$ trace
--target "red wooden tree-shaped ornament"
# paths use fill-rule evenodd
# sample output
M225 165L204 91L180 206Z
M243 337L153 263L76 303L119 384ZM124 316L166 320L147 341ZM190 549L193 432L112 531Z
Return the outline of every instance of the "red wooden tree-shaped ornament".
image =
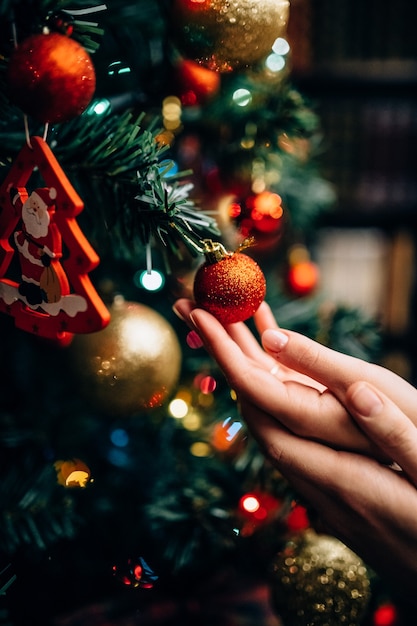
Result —
M57 340L63 345L68 344L75 333L87 333L100 330L108 324L110 317L109 312L95 290L89 278L89 273L98 266L99 258L77 225L76 216L84 209L84 204L70 183L48 145L39 137L31 137L30 144L25 144L0 187L0 311L13 316L17 327L46 338ZM28 192L27 184L36 170L36 183L41 177L44 184ZM16 256L20 261L20 272L12 261Z

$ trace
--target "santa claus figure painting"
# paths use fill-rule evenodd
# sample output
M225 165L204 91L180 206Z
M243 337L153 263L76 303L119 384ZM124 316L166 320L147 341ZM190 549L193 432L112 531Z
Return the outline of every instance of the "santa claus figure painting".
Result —
M22 219L21 228L15 231L14 236L15 245L19 254L21 271L21 282L18 289L19 293L31 307L42 306L43 303L56 302L64 295L69 294L69 287L67 279L59 261L62 255L62 245L60 233L53 221L55 206L56 190L52 188L38 188L28 196L15 189L10 190L11 199L14 206L20 210Z

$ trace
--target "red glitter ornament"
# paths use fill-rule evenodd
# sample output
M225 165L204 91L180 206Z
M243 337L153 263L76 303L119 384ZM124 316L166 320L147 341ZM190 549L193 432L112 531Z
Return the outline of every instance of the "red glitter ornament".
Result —
M288 283L291 290L295 295L304 296L310 294L316 289L319 281L319 270L317 265L309 260L294 264L290 267L288 273Z
M260 267L252 258L240 252L243 246L233 253L226 251L222 244L208 240L204 240L206 261L198 268L194 282L194 298L197 305L213 314L221 323L226 324L247 320L254 314L265 297L266 291L266 280Z
M44 123L56 123L66 121L81 114L91 101L96 87L95 70L89 54L79 43L67 36L59 33L35 34L22 41L13 52L8 63L7 80L10 100L25 113Z

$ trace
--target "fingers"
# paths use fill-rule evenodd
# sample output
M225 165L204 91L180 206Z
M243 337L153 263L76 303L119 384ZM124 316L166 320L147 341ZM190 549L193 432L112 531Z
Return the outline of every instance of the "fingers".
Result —
M272 463L317 513L329 532L340 539L380 573L401 581L401 587L410 591L416 586L415 548L417 533L417 498L415 486L398 473L370 458L347 452L338 452L324 445L297 437L281 427L270 417L247 406L247 420L251 431Z
M398 474L379 462L367 456L346 451L338 451L322 443L299 437L282 426L254 405L246 404L242 409L242 413L252 434L259 444L265 455L301 495L314 506L323 518L335 528L338 515L345 510L350 510L351 522L353 512L361 518L373 517L378 520L385 516L390 508L395 512L396 498L386 495L390 493L400 493L399 487L404 482ZM415 488L408 482L407 495L415 494Z
M279 361L299 372L312 377L327 387L331 388L333 392L340 391L344 393L348 385L360 378L366 378L365 373L370 365L359 359L340 353L302 335L292 331L267 328L262 335L262 344L265 350Z
M279 329L273 320L272 313L267 305L262 305L257 313L256 324L262 333L262 342L269 355L265 355L245 324L234 324L225 329L215 318L205 311L193 308L194 304L187 300L181 300L176 303L177 313L198 331L206 346L241 399L257 405L263 411L278 420L294 433L313 440L327 442L335 448L353 450L373 455L380 459L393 459L417 482L417 468L414 463L413 447L417 436L414 427L417 422L417 390L399 377L383 368L332 350L295 332ZM390 421L378 423L367 423L359 428L350 418L349 414L354 397L351 387L359 378L377 389L383 388L389 396L384 399L385 406L404 439L399 439L397 433L382 430L382 426L389 428ZM288 379L280 372L276 377L271 374L272 357L284 365L282 369L302 374L306 380L299 377ZM364 417L356 410L357 423ZM316 386L313 379L318 380L323 387ZM401 460L393 454L401 453ZM407 442L411 447L407 455Z
M316 505L321 493L344 499L349 499L358 492L358 486L363 478L363 466L368 463L378 465L375 461L365 457L346 452L340 452L324 444L297 436L254 405L249 403L243 403L241 411L250 431L259 444L264 453L272 463L291 483L299 492Z
M192 324L190 320L190 315L192 311L195 307L195 303L190 300L185 298L182 298L177 300L173 306L173 310L179 318L185 322L188 326L192 327Z
M240 348L245 355L266 369L266 371L270 371L274 368L277 369L276 360L265 352L260 345L259 342L253 335L245 323L236 323L227 326L226 329L228 334ZM176 314L194 330L195 326L191 318L192 313L195 308L195 304L191 301L187 299L180 299L175 304L173 308ZM212 322L216 327L218 332L221 332L224 337L223 328L213 317ZM205 345L210 352L211 348L210 345Z
M417 429L410 419L402 412L398 406L376 388L364 382L357 382L350 386L347 392L347 403L353 417L361 428L374 443L399 465L406 473L411 481L417 486Z
M267 329L278 329L278 325L273 314L271 309L268 304L264 300L261 304L256 312L255 311L254 318L255 324L260 335Z
M191 318L208 349L224 373L231 387L237 392L240 399L250 402L283 423L288 428L299 435L317 440L326 441L335 447L356 450L369 454L376 452L355 424L349 417L346 410L334 395L326 391L322 392L314 387L293 381L281 381L258 363L249 358L221 324L210 314L200 309L194 309L191 313Z
M333 350L298 333L291 331L279 329L266 329L262 335L262 345L266 351L284 365L308 376L316 380L332 391L343 405L346 399L346 392L349 386L358 380L366 381L376 387L386 390L390 397L417 426L417 390L406 381L392 372L382 367Z

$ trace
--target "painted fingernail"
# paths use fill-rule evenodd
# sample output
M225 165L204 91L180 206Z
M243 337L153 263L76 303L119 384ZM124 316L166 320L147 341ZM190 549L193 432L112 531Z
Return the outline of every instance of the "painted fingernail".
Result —
M366 417L373 417L378 415L383 410L383 403L374 391L365 385L360 385L353 394L351 398L354 407L358 413Z
M181 312L177 307L175 304L172 307L173 312L177 315L177 317L183 321L185 321L185 318Z
M271 352L280 352L285 346L288 342L288 336L284 333L278 330L269 329L263 332L262 339L262 343L265 349Z

